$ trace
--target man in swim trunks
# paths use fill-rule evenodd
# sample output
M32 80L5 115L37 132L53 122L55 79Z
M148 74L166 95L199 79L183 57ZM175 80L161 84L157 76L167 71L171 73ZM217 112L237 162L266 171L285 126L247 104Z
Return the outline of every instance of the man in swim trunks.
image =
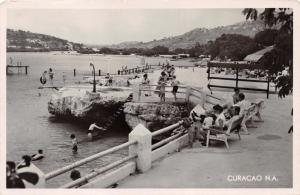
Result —
M89 127L89 128L87 132L88 137L91 139L93 138L93 134L92 134L96 128L97 129L98 129L102 131L105 131L105 129L96 125L96 122L92 123Z
M51 85L53 85L54 72L53 72L52 68L49 68L49 74L48 72L49 76L49 77Z

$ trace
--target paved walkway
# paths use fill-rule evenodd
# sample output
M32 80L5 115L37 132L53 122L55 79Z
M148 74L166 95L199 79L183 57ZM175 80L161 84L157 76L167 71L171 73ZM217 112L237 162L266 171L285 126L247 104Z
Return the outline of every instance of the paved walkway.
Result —
M215 144L208 148L199 146L198 142L192 150L186 148L178 152L170 155L154 163L151 170L143 174L137 174L129 177L120 182L118 188L219 188L260 187L283 188L292 187L292 175L293 171L292 166L292 145L293 135L287 133L292 121L290 114L292 106L292 97L290 96L282 100L278 99L276 95L272 95L269 100L266 100L266 107L263 112L264 123L257 123L258 128L249 128L251 135L243 135L240 141L234 136L229 143L230 148L228 152L224 144ZM240 181L244 179L248 181Z

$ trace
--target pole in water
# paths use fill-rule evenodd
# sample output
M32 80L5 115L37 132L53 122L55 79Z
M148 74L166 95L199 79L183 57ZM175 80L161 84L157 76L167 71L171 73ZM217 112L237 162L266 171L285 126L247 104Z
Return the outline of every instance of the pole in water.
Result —
M74 69L74 78L76 75L76 69Z
M99 76L101 76L101 69L99 69L98 72Z

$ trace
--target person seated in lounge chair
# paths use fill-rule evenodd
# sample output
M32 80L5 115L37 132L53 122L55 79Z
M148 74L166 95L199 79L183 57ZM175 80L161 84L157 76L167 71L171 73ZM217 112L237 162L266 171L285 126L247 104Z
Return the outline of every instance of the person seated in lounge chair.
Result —
M241 116L244 112L244 110L250 106L251 106L251 103L249 101L245 100L245 95L242 93L240 93L239 96L240 101L233 105L236 106L240 107L240 114Z
M212 114L210 117L205 118L204 122L203 123L206 128L209 127L216 129L223 130L227 130L232 120L233 116L235 116L237 112L239 115L239 107L235 106L235 107L232 106L228 108L224 108L220 106L215 106L214 109L215 117L215 121Z
M240 92L239 88L235 88L234 90L234 94L232 96L233 100L233 104L237 104L239 101L239 96Z

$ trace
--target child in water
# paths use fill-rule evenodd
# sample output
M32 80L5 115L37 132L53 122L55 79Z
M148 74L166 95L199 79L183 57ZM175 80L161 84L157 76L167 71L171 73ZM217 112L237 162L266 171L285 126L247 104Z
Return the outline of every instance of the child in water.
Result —
M43 151L44 150L39 149L37 154L32 155L31 158L32 156L32 161L35 161L40 160L44 158Z
M77 140L74 134L71 134L70 139L71 137L72 147L73 152L77 152L78 149L77 144Z
M65 72L63 72L62 76L64 86L66 82L66 77L67 77Z

